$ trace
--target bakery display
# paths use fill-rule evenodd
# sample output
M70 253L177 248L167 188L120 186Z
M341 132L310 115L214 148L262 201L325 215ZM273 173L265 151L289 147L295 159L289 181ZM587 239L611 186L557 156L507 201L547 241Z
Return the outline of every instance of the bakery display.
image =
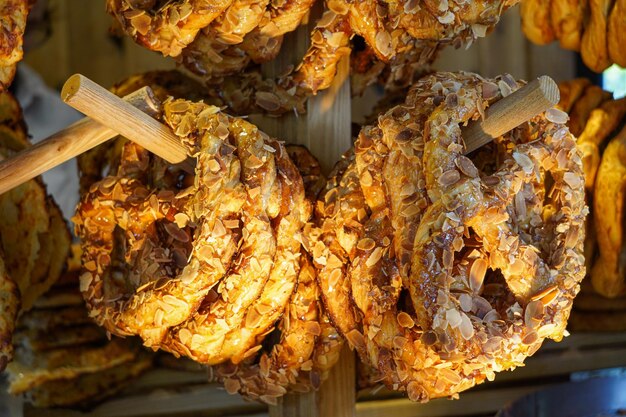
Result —
M19 107L8 93L0 97L0 188L0 241L0 368L6 367L5 387L28 416L44 407L51 416L74 407L101 415L142 414L213 412L213 388L240 396L215 405L217 414L264 412L269 405L270 415L299 415L310 408L322 416L354 413L355 384L373 389L357 393L362 402L401 397L424 403L441 398L457 399L467 389L496 379L500 387L536 375L527 370L507 379L497 373L560 358L545 369L546 378L588 369L579 363L591 351L589 339L552 343L527 362L542 347L578 331L623 331L625 283L621 250L626 103L584 78L560 84L560 101L555 108L557 87L550 77L521 81L508 74L490 78L470 72L432 72L431 65L445 46L466 47L493 31L504 12L519 3L523 30L534 43L560 42L563 47L581 50L586 64L597 71L620 59L621 1L527 0L460 1L234 0L202 1L105 0L106 8L126 40L107 38L103 50L136 56L131 41L176 61L178 69L136 73L108 91L80 73L64 83L60 99L87 117L42 142L57 145L30 147ZM8 184L10 175L30 169L31 177L77 155L80 199L73 221L76 244L68 261L71 238L61 214L39 179ZM12 37L4 56L17 57L24 16L33 2L5 2L0 37ZM378 82L358 105L340 84L347 70L349 61L352 93L358 94ZM482 45L474 63L485 72L486 56L497 42ZM349 136L349 123L373 108L372 115ZM623 340L610 334L596 344L604 349ZM283 37L298 30L284 45L302 42L295 51L284 51ZM602 364L612 366L619 361L604 357ZM337 163L328 175L321 169Z

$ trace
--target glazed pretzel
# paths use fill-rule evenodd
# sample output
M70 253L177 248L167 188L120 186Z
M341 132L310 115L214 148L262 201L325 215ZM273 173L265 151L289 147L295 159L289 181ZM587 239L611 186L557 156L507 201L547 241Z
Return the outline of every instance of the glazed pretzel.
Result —
M334 268L332 294L343 291L355 314L351 328L335 322L363 359L378 371L378 376L388 387L405 391L414 402L452 395L494 376L495 372L521 365L525 357L535 352L546 337L558 340L562 337L571 305L585 271L582 253L585 214L584 185L580 155L559 111L550 110L500 138L488 157L476 155L476 164L464 155L460 125L481 116L487 106L520 86L509 76L487 81L473 74L438 73L421 79L411 90L405 102L380 117L377 126L364 127L355 144L354 157L341 163L348 166L338 175L318 205L323 208L308 244L323 284L330 254L347 259L347 265ZM328 307L331 319L340 321L347 307L330 303ZM546 189L546 180L548 174L555 183ZM332 287L321 284L323 292Z

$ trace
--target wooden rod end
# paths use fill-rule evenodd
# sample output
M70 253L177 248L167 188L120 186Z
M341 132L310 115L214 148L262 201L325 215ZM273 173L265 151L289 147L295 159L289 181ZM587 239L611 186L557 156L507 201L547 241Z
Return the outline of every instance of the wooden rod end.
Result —
M550 76L545 75L538 77L539 84L541 89L544 94L544 96L553 106L558 104L560 100L560 92L558 86L554 80Z
M85 79L87 78L82 75L77 73L69 77L62 87L61 93L61 97L63 101L67 103L80 89Z

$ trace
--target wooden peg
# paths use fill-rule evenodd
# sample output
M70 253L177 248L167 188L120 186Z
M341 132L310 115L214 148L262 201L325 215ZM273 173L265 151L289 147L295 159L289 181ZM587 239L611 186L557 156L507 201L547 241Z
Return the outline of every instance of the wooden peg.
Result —
M186 161L188 156L185 148L178 137L166 126L121 99L101 86L80 74L75 74L68 79L62 88L61 97L66 103L88 116L122 135L171 163L176 164Z
M549 76L542 76L498 101L486 109L484 120L472 122L466 127L462 128L462 136L464 140L467 154L479 148L534 117L556 105L559 101L560 94L557 84Z
M116 136L117 132L89 118L84 118L59 132L13 156L0 162L0 194L5 192L99 145ZM143 112L155 116L159 111L159 104L149 87L144 87L124 97L123 100Z

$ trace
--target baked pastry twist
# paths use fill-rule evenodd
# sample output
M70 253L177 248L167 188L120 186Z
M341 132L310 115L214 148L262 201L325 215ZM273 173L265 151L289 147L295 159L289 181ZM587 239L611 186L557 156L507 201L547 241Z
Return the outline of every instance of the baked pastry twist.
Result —
M282 113L294 110L301 111L305 99L330 85L335 75L338 62L354 48L352 40L355 35L365 43L365 49L355 54L353 68L356 91L362 91L368 85L380 79L391 89L409 85L419 70L432 62L438 50L447 45L468 46L476 39L485 36L498 21L501 14L519 0L499 0L475 3L453 0L449 2L409 1L356 2L343 0L326 0L326 9L310 36L311 46L300 64L291 72L274 80L264 80L258 73L224 81L221 77L237 74L252 62L261 63L273 59L280 49L283 35L296 29L313 7L315 0L287 0L278 2L263 0L196 1L169 2L163 6L154 1L108 0L108 9L120 22L124 30L142 45L174 57L193 72L220 86L222 97L237 113L245 114L260 109L270 113Z
M583 62L593 71L600 73L614 63L626 67L626 54L622 45L626 39L626 0L523 0L521 7L522 28L527 38L532 42L539 45L543 45L558 39L561 47L567 49L581 53Z
M443 396L452 396L505 370L521 365L525 357L534 353L545 338L562 339L572 302L585 272L583 253L585 206L581 156L565 124L566 114L554 109L536 117L469 157L464 156L460 125L481 117L486 107L521 86L507 75L489 81L470 73L436 73L421 79L410 91L405 103L380 116L377 125L363 127L352 152L341 161L317 207L317 226L309 229L307 246L318 269L320 285L331 320L388 387L407 392L410 400L421 401Z
M92 184L78 206L75 222L83 247L83 271L80 285L92 316L111 333L121 336L138 334L147 346L190 358L204 364L215 365L215 377L224 383L228 390L270 403L287 391L316 389L338 357L342 343L318 301L318 285L306 254L301 254L301 230L311 215L312 205L306 195L316 195L321 187L320 168L315 159L303 148L295 147L287 149L244 120L224 115L217 107L180 99L164 103L164 119L198 161L195 177L186 174L130 142L124 144L117 173Z
M580 47L583 30L583 21L586 10L586 1L574 0L550 0L550 13L551 25L554 32L554 37L559 40L560 46L565 49L579 51Z
M626 52L624 46L626 39L626 0L615 0L613 7L610 13L608 22L607 43L608 52L610 60L622 67L626 69Z
M624 182L626 178L626 129L622 129L620 133L609 143L602 156L596 179L594 205L594 222L599 251L599 256L595 263L591 272L592 282L595 290L603 296L614 298L626 294L626 287L624 257L624 231L623 227L624 209Z
M538 0L525 0L521 2L520 10L522 29L527 38L534 43L541 45L547 44L553 41L555 36L551 22L551 18L550 9L552 1Z

